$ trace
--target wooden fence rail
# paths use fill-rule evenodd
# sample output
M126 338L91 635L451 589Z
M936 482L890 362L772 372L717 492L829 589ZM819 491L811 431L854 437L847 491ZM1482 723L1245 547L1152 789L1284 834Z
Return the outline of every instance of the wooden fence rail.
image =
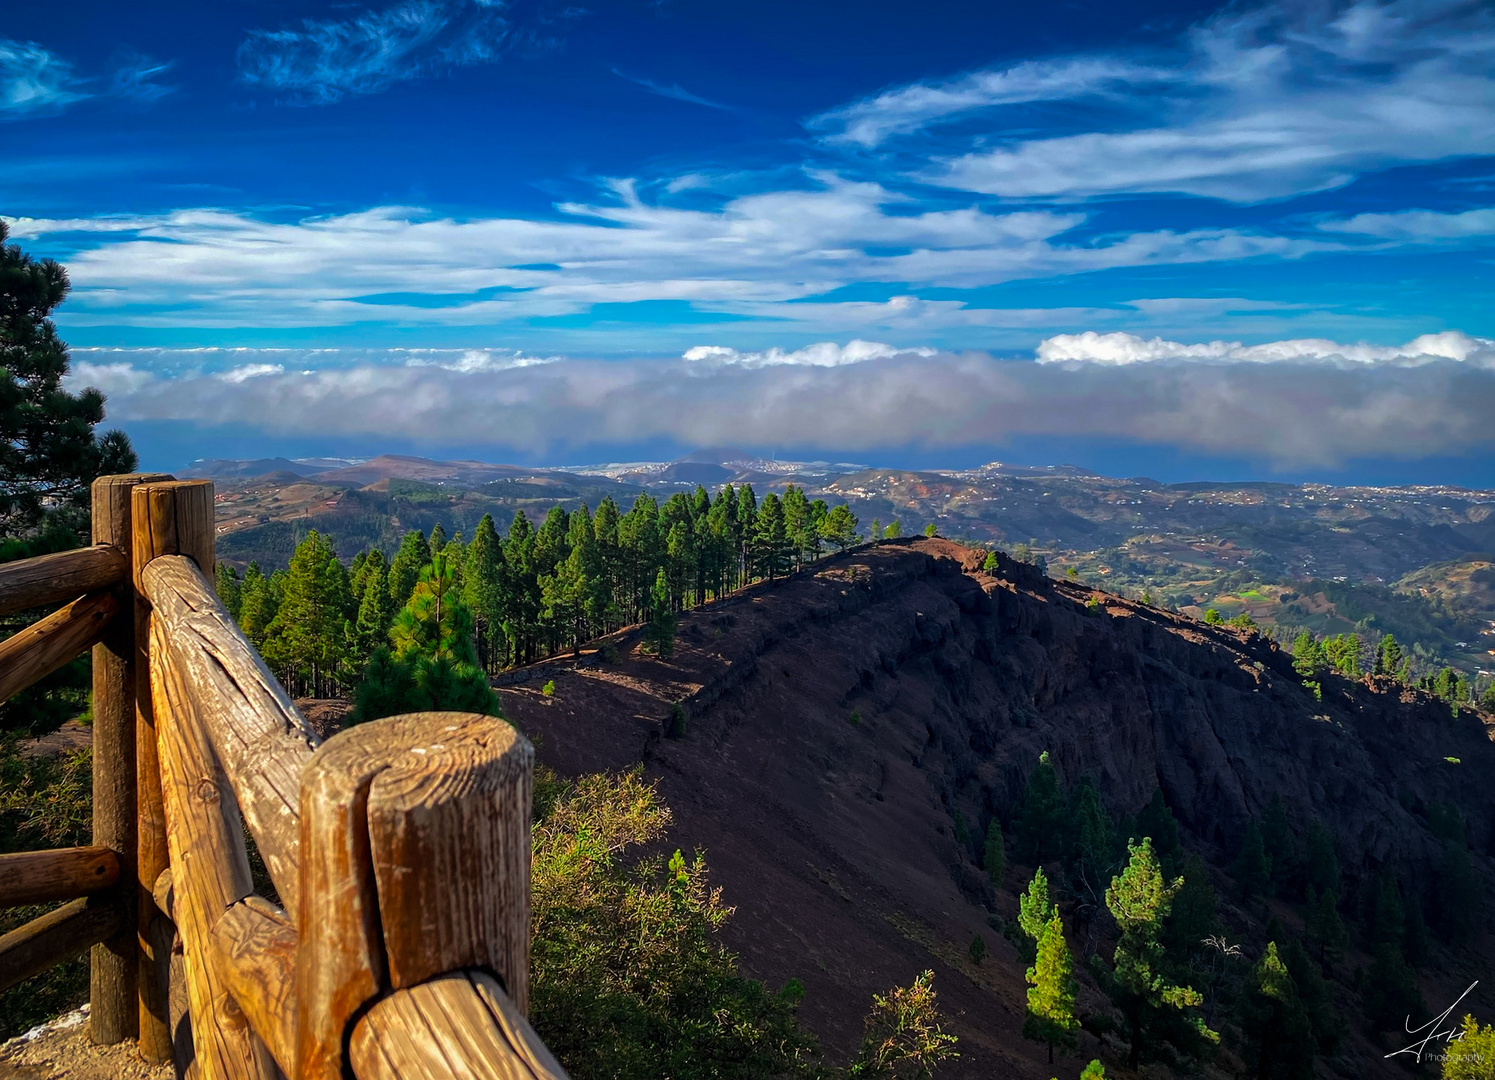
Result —
M564 1080L565 1074L528 1024L530 819L533 749L504 720L459 713L412 714L360 725L321 744L217 598L213 586L212 485L141 475L101 478L95 489L95 547L48 566L69 583L61 592L39 587L37 559L0 568L0 610L20 610L86 592L20 645L0 644L0 690L70 649L95 648L95 847L0 857L0 905L71 899L70 903L0 939L0 986L8 986L94 944L91 1033L101 1043L135 1036L146 1060L174 1058L178 1075L210 1080L452 1077ZM265 861L281 904L254 894L245 832ZM185 1015L174 1032L168 1003L185 998Z

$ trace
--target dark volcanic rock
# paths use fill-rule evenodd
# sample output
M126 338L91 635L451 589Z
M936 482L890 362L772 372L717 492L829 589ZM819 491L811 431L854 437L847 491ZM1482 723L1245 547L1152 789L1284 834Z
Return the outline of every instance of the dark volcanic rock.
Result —
M987 927L987 904L1009 917L1022 870L996 896L975 862L975 846L993 814L1009 824L1038 753L1047 749L1067 784L1090 775L1113 813L1135 813L1160 786L1196 848L1219 867L1227 863L1247 822L1280 795L1299 830L1316 817L1330 829L1351 891L1386 863L1426 873L1442 854L1424 819L1432 802L1456 802L1469 821L1472 848L1487 857L1495 825L1495 748L1480 717L1385 681L1325 680L1321 702L1300 684L1285 653L1259 637L1199 623L1069 583L1004 558L994 576L978 570L986 555L940 540L917 539L860 549L682 616L677 657L664 663L630 653L615 666L589 664L556 674L554 696L540 695L538 681L502 689L509 717L541 741L541 757L567 774L646 762L678 820L671 842L707 848L714 873L739 911L729 933L749 972L774 982L798 976L808 989L803 1015L836 1055L853 1047L869 995L932 965L964 1045L954 1076L1053 1076L1036 1046L1020 1039L1023 982L1014 951ZM688 735L679 742L660 739L661 726L675 700L688 712ZM979 968L964 953L977 932L993 951ZM957 839L957 811L974 839ZM1079 1052L1098 1050L1087 1034Z

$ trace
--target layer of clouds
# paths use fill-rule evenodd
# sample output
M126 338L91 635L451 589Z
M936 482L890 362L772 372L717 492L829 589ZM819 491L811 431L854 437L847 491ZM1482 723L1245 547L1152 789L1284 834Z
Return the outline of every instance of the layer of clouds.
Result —
M960 120L963 127L949 136L971 146L923 169L922 178L932 183L1011 198L1078 199L1123 193L1176 192L1248 203L1336 187L1371 169L1495 152L1495 8L1462 0L1363 0L1354 4L1282 4L1244 10L1233 6L1192 30L1176 47L1146 63L1122 54L1062 57L898 88L810 120L830 141L877 147L901 135ZM1069 102L1082 113L1075 131L1055 137L1026 134L1031 125L1004 110L1037 102ZM1106 107L1086 115L1085 104L1098 101Z
M274 92L284 104L329 105L347 96L378 93L398 83L472 65L492 62L513 48L535 44L546 24L573 16L576 12L516 12L513 5L487 0L408 0L380 10L368 10L340 19L304 19L296 29L252 30L238 49L237 59L240 82Z
M458 221L399 206L281 223L213 209L89 220L16 219L10 224L17 239L73 235L78 249L66 258L75 287L68 314L71 325L181 326L186 308L194 326L343 325L371 320L478 326L587 311L595 303L673 300L724 311L724 304L784 305L773 316L793 320L809 314L786 303L864 282L962 288L1113 268L1188 264L1264 257L1289 258L1345 247L1342 240L1282 237L1241 229L1156 230L1103 237L1071 235L1087 221L1084 213L927 208L880 185L816 173L809 188L737 196L712 209L684 209L644 199L631 182L615 182L603 201L559 204L560 220L493 218ZM979 325L979 317L949 304L919 309L928 322L949 313L953 325ZM916 296L887 303L912 308ZM442 300L436 307L419 300L433 294Z
M1324 339L1292 339L1253 345L1219 340L1201 343L1186 343L1155 338L1147 339L1125 332L1102 333L1090 332L1056 335L1042 341L1035 352L1039 363L1076 363L1117 366L1198 360L1215 364L1260 364L1391 365L1413 367L1452 360L1495 371L1495 340L1473 337L1456 330L1422 335L1404 345L1387 347L1362 344L1344 344Z
M900 348L883 343L854 339L843 346L833 342L817 343L798 350L784 350L780 348L745 352L722 346L696 346L686 350L682 358L687 362L709 366L729 365L753 368L771 366L838 367L906 354L923 357L935 356L937 351L926 347Z
M1030 436L1119 439L1247 459L1286 469L1333 467L1355 460L1495 453L1495 342L1454 334L1430 335L1400 349L1373 350L1333 343L1282 342L1266 346L1153 344L1133 339L1141 349L1168 354L1147 363L1045 362L853 342L751 354L709 345L690 350L693 357L616 362L556 357L526 365L464 364L456 351L439 364L412 363L411 353L342 357L334 351L217 354L97 350L76 353L73 380L106 390L111 422L172 421L288 435L315 431L319 438L398 439L430 446L490 446L492 455L548 453L561 460L573 448L635 445L660 438L686 444L796 445L842 455L883 447L1001 445ZM499 359L523 354L491 349Z

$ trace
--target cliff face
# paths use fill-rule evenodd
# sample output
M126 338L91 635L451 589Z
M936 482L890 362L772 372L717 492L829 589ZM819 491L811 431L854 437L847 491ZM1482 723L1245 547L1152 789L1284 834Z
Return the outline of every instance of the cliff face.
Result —
M645 764L678 817L672 843L703 847L729 901L739 906L730 936L749 972L774 982L797 976L807 985L805 1017L835 1051L853 1045L869 995L932 965L966 1053L952 1075L1052 1075L1038 1047L1021 1040L1022 972L1011 947L988 928L987 907L1006 915L1025 874L1017 867L996 895L956 834L956 812L978 834L993 814L1009 822L1040 751L1048 750L1065 783L1092 776L1109 810L1135 813L1160 786L1187 833L1186 844L1224 866L1247 822L1279 794L1299 830L1315 817L1331 830L1351 889L1387 861L1427 871L1441 856L1424 816L1433 802L1454 802L1469 820L1472 849L1488 856L1495 825L1495 747L1479 717L1381 680L1369 685L1328 677L1317 701L1292 672L1289 656L1261 638L1197 623L1040 574L1008 559L990 576L979 569L986 555L937 539L886 543L823 562L812 570L682 616L676 658L665 663L629 652L615 665L558 665L554 696L542 696L536 679L503 689L509 717L541 741L541 757L565 773ZM689 730L681 741L660 739L661 725L674 701L684 702ZM964 953L979 932L993 953L978 967Z

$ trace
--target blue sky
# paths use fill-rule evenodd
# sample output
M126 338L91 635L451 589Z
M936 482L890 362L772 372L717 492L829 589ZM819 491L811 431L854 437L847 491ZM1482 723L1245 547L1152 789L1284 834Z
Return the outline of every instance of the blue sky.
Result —
M624 2L596 4L446 0L312 5L265 3L12 5L0 19L0 205L15 243L68 263L75 290L59 315L79 379L102 387L151 466L222 453L368 453L386 449L550 462L663 454L709 442L889 464L1065 460L1125 473L1446 480L1495 486L1495 280L1495 12L1485 3L1114 4Z

